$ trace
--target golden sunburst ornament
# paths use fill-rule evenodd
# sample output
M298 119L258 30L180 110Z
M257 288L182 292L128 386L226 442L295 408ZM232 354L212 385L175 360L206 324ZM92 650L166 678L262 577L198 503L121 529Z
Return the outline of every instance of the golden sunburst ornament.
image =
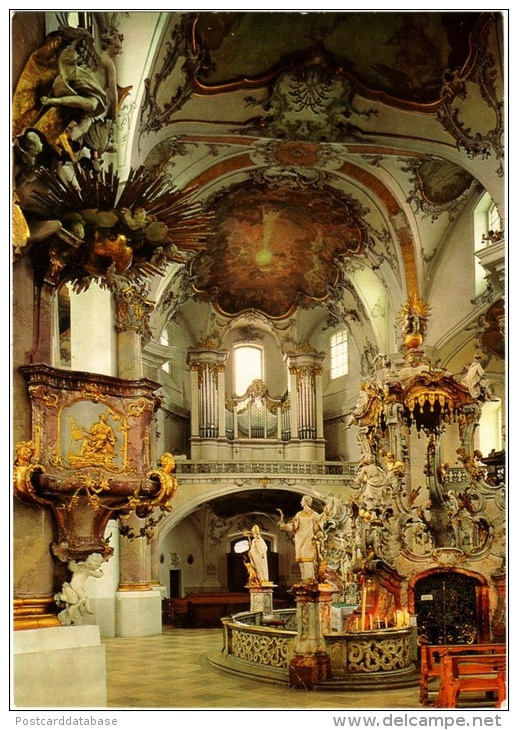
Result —
M169 261L185 263L189 255L204 250L211 231L212 213L205 209L202 203L194 199L194 191L173 189L164 176L150 174L144 167L132 170L126 182L122 184L111 166L106 170L94 171L75 164L73 181L63 180L42 167L38 174L41 189L32 195L40 217L59 221L60 228L50 242L53 261L59 260L59 280L73 282L75 288L81 290L87 288L92 278L98 279L100 283L109 286L111 275L123 276L131 280L138 280L162 271Z
M398 317L398 322L401 327L406 349L415 349L420 347L423 343L426 332L428 319L431 311L429 304L424 300L419 299L418 295L413 292L401 308Z

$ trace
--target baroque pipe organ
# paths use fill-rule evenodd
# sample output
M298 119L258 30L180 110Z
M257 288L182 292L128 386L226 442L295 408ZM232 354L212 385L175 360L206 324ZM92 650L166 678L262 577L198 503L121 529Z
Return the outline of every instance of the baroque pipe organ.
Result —
M193 460L216 459L229 459L243 441L260 440L260 447L269 459L298 457L313 461L324 461L322 394L322 363L324 355L307 346L300 351L288 353L285 357L288 387L286 392L279 396L270 396L266 383L260 380L253 380L243 397L228 396L225 389L225 372L229 353L210 342L189 350L188 363L190 368L192 409L191 422L191 452Z

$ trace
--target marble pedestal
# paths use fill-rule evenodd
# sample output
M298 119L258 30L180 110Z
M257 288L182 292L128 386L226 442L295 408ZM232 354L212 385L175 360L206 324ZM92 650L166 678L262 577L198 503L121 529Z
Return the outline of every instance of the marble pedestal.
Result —
M331 675L331 669L330 660L327 654L324 634L330 632L331 618L331 603L336 590L332 585L308 581L293 586L291 592L295 595L297 606L297 636L294 643L294 654L289 665L289 678L290 686L295 689L312 689L318 683L328 680Z
M16 708L99 707L104 709L107 705L105 648L100 641L99 626L67 626L15 631L13 635L13 686L14 704Z
M273 614L273 589L277 586L272 583L268 585L254 586L248 586L250 593L250 612L260 612L264 614Z
M116 595L116 636L121 637L138 637L162 634L162 609L160 592L152 589L140 591L118 591Z

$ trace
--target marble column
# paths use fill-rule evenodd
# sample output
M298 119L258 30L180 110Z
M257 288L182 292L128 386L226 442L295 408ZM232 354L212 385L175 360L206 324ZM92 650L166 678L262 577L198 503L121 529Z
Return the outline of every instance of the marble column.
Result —
M13 505L13 544L14 564L13 568L14 600L14 615L13 626L15 630L30 629L53 626L60 626L55 610L54 595L54 565L49 547L54 537L53 519L49 510L41 507L23 505L16 501Z
M311 690L319 682L326 681L331 676L331 668L329 656L327 655L324 634L331 631L331 603L336 589L328 584L320 584L316 582L308 582L294 585L291 592L295 595L297 607L297 636L294 643L294 655L290 662L289 669L289 680L291 688Z
M26 504L15 498L13 502L13 634L12 645L13 699L16 707L70 707L71 696L79 706L106 707L106 680L105 655L98 626L62 626L58 620L54 598L56 591L55 564L50 547L56 537L56 524L50 508L39 504ZM13 401L17 406L13 415L13 440L15 444L31 439L35 442L44 425L32 421L26 381L19 368L31 362L51 366L57 364L55 342L56 290L52 282L45 280L41 287L35 286L31 260L27 257L13 268L13 316L20 323L13 344ZM40 454L36 451L35 460L39 461Z
M161 597L159 592L153 589L151 573L151 553L150 546L146 537L141 536L140 530L144 522L133 513L121 526L121 533L127 531L127 535L120 539L120 571L119 584L116 595L116 636L146 636L160 634L162 629L161 614Z
M71 342L71 369L81 371L110 375L117 375L116 349L117 344L114 335L114 304L110 291L102 288L93 280L87 290L77 294L70 292Z
M127 519L121 520L120 537L120 568L119 585L116 596L116 636L147 636L161 633L161 599L160 592L153 589L150 542L146 534L146 521L133 513ZM151 306L147 299L147 290L143 287L133 286L122 280L114 292L116 315L118 376L131 380L139 380L142 376L143 370L141 338L146 334ZM149 444L142 446L149 449Z
M13 566L12 570L14 601L14 629L27 629L45 626L59 626L54 603L54 564L49 547L54 537L53 517L49 508L24 504L15 498L12 505L13 519ZM52 334L49 330L54 303L54 288L47 284L38 290L35 286L33 269L28 256L13 267L12 297L13 317L20 323L12 345L12 363L13 367L12 398L16 406L13 410L13 440L14 444L30 439L32 427L31 406L25 379L18 368L26 363L27 352L40 358L42 362L50 362ZM37 343L33 341L33 331L39 334ZM37 290L36 307L31 306Z

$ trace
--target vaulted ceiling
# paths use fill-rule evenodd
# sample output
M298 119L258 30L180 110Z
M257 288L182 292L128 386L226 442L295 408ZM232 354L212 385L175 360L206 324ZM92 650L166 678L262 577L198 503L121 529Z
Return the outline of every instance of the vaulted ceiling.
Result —
M109 264L121 275L150 278L151 330L155 344L169 322L181 323L174 345L183 351L176 362L185 363L185 349L220 331L262 334L269 328L283 345L337 323L348 323L360 354L373 342L375 351L397 351L394 323L401 305L413 296L429 299L436 270L448 259L448 247L455 244L459 221L487 191L504 219L504 48L502 15L488 12L136 12L94 13L70 13L69 23L78 20L90 28L115 27L124 36L122 53L115 58L120 99L115 152L105 151L100 179L79 175L81 193L47 176L42 216L57 217L68 228L71 215L79 212L88 225L105 224L105 215L126 208L134 217L140 205L157 225L144 236L129 235L129 243L107 258L58 251L56 269L82 289L96 278L105 279ZM59 29L55 13L21 12L12 17L14 88L33 52L44 44L47 31ZM268 512L274 502L290 514L298 509L298 495L280 490L268 506L263 494L252 491L215 500L210 506L218 516ZM504 304L501 298L488 307L481 342L497 359L505 357L500 325ZM50 239L34 246L36 266L48 265ZM182 384L176 384L180 409L189 406L181 399ZM463 332L464 342L476 334ZM134 233L133 220L124 219Z
M329 318L368 320L377 309L392 317L409 296L428 297L432 274L464 206L488 191L503 215L503 23L499 13L475 12L151 12L96 13L96 23L115 26L124 37L123 53L115 59L121 98L116 166L123 183L139 166L170 190L193 191L196 202L210 211L210 237L197 236L197 208L193 208L193 224L190 236L172 236L158 257L146 247L140 250L145 263L158 258L161 275L155 282L157 333L168 319L195 302L229 320L253 312L276 322L319 307ZM137 186L126 199L135 205L142 190ZM188 228L189 208L179 214L181 226ZM154 210L171 216L158 201Z
M277 320L321 302L340 316L346 310L362 315L386 300L393 315L408 295L427 296L428 275L462 207L485 188L500 205L503 125L500 20L498 15L483 13L339 13L176 13L167 18L149 70L133 144L144 164L180 185L196 186L202 198L216 210L214 242L189 260L189 281L196 300L212 302L217 311L231 317L253 309Z

